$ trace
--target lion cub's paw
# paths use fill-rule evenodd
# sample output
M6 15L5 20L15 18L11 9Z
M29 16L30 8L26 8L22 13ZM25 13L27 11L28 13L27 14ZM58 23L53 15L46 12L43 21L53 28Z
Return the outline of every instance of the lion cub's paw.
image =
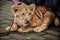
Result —
M8 33L10 31L10 27L7 27L6 30Z
M35 33L36 32L41 32L42 31L41 28L38 27L33 29Z
M19 28L18 31L21 32L28 32L32 31L32 28Z
M11 31L13 31L17 30L17 27L10 27L12 26L6 28L7 33L8 32Z
M37 27L32 30L35 32L41 32L47 28L45 27Z

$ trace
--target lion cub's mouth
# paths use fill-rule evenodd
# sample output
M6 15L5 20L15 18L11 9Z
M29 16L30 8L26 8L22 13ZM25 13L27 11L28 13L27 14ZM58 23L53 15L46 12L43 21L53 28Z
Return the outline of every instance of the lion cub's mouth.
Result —
M28 26L31 21L27 21L22 20L18 21L18 25L26 27L27 26Z

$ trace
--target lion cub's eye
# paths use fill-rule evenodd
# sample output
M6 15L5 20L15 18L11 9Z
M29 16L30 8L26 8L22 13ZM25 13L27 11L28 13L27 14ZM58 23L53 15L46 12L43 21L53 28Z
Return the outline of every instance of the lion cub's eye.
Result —
M22 15L25 15L23 12Z

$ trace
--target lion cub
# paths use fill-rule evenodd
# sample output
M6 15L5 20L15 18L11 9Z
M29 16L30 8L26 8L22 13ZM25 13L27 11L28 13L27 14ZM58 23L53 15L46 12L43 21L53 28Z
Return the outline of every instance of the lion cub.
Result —
M14 21L12 27L8 27L7 26L6 31L13 31L18 30L20 32L28 32L32 31L36 32L40 32L46 29L47 29L47 28L52 21L52 19L53 21L55 16L54 13L45 7L43 6L38 6L38 7L33 4L29 5L27 5L23 3L24 4L18 5L13 5L12 7L12 11L14 15Z

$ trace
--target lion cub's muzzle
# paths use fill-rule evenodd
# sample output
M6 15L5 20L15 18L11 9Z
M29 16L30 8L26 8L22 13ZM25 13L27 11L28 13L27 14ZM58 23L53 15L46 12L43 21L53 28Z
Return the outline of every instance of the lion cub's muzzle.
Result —
M29 21L27 19L25 24L29 24L31 22Z
M25 26L25 27L29 25L31 21L25 20L21 20L17 23L21 26Z

